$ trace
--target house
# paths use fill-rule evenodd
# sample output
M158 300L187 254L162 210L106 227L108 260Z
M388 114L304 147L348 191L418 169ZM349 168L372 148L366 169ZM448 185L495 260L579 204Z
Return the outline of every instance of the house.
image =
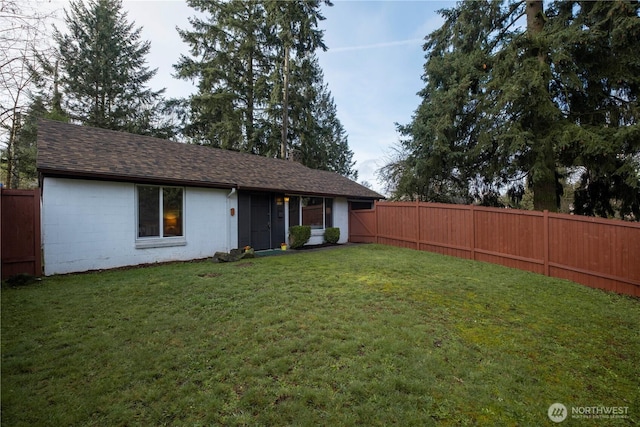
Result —
M311 225L312 235L309 244L321 244L326 227L340 227L340 244L348 240L348 213L351 202L361 207L383 196L349 179L332 172L309 169L299 163L249 154L46 120L39 123L37 164L42 195L42 242L46 275L177 260L188 260L210 257L216 252L249 245L258 250L278 247L287 240L289 227L297 224Z

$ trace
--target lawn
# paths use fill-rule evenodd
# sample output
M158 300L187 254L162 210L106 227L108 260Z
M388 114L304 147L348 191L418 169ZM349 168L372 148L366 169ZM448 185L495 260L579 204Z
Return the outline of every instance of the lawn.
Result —
M567 406L570 415L561 425L633 425L640 422L640 303L638 299L607 293L568 282L498 266L380 245L360 245L320 251L259 258L226 264L203 261L45 278L38 284L2 289L1 390L2 426L67 425L329 425L476 425L527 426L554 425L547 416L548 407L557 401ZM624 418L572 419L572 407L626 407Z

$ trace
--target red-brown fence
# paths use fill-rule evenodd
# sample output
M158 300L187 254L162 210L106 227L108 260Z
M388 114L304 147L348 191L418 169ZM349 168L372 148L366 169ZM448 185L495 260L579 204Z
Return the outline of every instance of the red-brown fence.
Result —
M1 276L2 280L17 274L24 273L40 277L42 272L41 256L40 211L40 193L38 189L32 190L14 190L0 189L0 258Z
M640 297L640 224L622 221L553 213L489 208L474 206L411 202L377 202L373 210L351 210L349 217L349 241L354 242L373 242L434 252L459 257L494 263L570 280L589 286Z

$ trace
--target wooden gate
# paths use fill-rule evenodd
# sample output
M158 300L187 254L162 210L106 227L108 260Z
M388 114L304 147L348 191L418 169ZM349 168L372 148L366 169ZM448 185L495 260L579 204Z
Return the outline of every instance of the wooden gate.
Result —
M0 244L1 276L2 280L21 273L28 274L39 277L42 272L41 249L40 202L40 190L14 190L0 189Z
M356 210L350 209L348 218L349 224L349 236L348 238L349 242L360 243L377 243L377 212L374 210Z

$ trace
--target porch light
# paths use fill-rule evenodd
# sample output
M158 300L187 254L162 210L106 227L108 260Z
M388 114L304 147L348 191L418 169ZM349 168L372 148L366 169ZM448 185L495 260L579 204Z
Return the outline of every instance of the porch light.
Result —
M287 203L289 202L290 198L287 196L284 197L284 202Z

